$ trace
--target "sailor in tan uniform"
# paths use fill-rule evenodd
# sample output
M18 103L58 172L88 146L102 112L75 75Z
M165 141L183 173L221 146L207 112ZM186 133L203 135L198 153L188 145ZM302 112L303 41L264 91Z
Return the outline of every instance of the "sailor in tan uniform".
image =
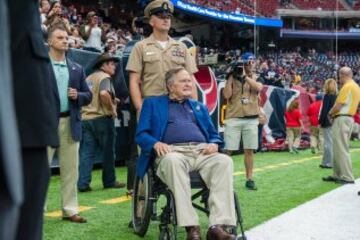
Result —
M169 70L181 66L192 74L198 71L194 60L191 56L186 46L182 43L171 38L168 34L171 26L171 18L174 8L171 2L167 0L156 0L149 3L144 10L145 17L149 19L149 23L152 27L153 31L149 37L137 43L134 47L129 58L126 70L130 72L130 92L133 103L138 113L139 113L144 98L152 96L159 96L167 93L165 82L165 73ZM194 88L193 94L193 98L197 98L196 88Z

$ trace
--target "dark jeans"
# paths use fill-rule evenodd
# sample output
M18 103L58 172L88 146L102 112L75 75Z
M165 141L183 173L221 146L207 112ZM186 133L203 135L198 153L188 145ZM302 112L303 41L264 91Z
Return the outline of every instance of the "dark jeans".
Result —
M82 140L80 144L80 156L79 173L78 188L81 189L87 188L91 182L91 173L95 159L97 158L102 161L102 179L104 187L110 187L114 186L116 181L115 170L115 129L114 120L108 117L100 117L95 119L82 121L82 127L83 133Z

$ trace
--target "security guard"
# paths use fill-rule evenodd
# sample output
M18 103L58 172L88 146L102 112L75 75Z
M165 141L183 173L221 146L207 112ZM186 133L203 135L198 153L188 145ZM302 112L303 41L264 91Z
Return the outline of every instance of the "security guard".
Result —
M173 4L167 0L156 0L149 3L144 10L145 18L149 19L149 23L153 30L152 34L147 38L135 44L130 55L126 70L129 71L130 93L133 105L130 110L130 119L129 126L130 136L134 137L136 129L136 120L139 116L144 97L158 96L167 94L167 90L165 82L165 73L169 70L181 66L185 68L190 73L195 85L195 80L193 73L197 72L197 68L194 59L190 54L186 46L182 42L174 40L169 36L169 32L171 25L171 19L174 8ZM135 164L137 157L137 149L134 141L132 141L131 154L130 160L127 162L128 170L128 193L132 192L131 190L133 181L133 177L135 173ZM193 87L193 98L197 100L197 92L196 87Z
M143 98L167 94L165 82L165 73L169 70L181 66L192 74L198 71L193 59L184 44L171 38L168 33L171 26L171 19L174 8L172 3L167 0L156 0L149 3L144 10L145 17L149 19L149 23L153 30L152 34L147 38L137 43L134 47L129 58L126 70L130 72L130 92L133 103L138 113L139 113L143 102ZM194 88L193 97L196 98L196 88Z
M261 83L257 82L257 78L253 72L254 64L254 57L252 53L244 53L240 62L235 65L227 81L223 92L224 98L228 101L226 110L225 129L224 136L225 144L225 148L228 154L239 149L239 144L242 137L244 152L244 160L247 180L245 186L247 188L251 190L256 190L255 182L252 180L253 166L253 151L258 148L258 141L259 107L258 96L263 86Z

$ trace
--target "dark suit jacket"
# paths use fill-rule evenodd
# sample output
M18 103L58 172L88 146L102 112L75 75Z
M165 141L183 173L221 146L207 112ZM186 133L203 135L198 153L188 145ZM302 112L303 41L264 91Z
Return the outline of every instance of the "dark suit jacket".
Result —
M69 71L69 87L77 89L78 93L78 99L75 101L70 101L70 112L71 130L72 136L74 141L80 141L82 137L81 116L80 111L82 106L88 105L92 99L92 94L87 85L85 81L86 76L85 75L84 70L82 66L72 61L71 59L67 58L67 64Z
M137 175L142 178L145 174L149 165L149 163L154 155L153 152L153 147L155 143L162 140L164 136L168 120L168 109L169 99L167 95L165 96L153 97L145 99L143 103L140 117L137 128L136 141L141 147L141 153L137 163ZM187 100L192 109L198 124L208 143L218 143L220 148L223 147L223 141L216 130L209 115L207 107L195 100Z
M10 50L9 48L10 40L8 16L7 10L6 1L0 0L0 31L2 35L0 39L0 71L1 75L0 100L0 171L0 175L2 176L0 182L1 193L7 193L6 196L2 196L1 199L7 199L13 205L20 205L23 200L23 188L20 150L20 145L18 137L18 129L16 125L15 108L14 109L13 87L11 75L10 56ZM3 231L2 227L9 227L7 226L0 226L0 231ZM3 236L0 232L0 240ZM10 223L13 220L9 219Z
M9 18L11 37L11 61L14 88L16 113L22 148L36 148L50 146L58 146L59 142L57 133L58 127L59 105L59 101L56 89L56 82L51 68L48 53L44 45L40 24L38 4L38 0L8 0L9 10Z

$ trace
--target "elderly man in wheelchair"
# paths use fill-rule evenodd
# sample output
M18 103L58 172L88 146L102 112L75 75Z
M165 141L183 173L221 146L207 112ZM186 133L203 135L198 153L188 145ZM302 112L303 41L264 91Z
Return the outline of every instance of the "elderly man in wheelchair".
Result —
M197 171L209 190L209 194L206 200L209 211L209 227L207 233L207 240L235 239L235 235L225 230L237 225L234 196L233 187L233 163L231 158L219 152L223 142L211 121L207 108L201 103L190 98L194 84L190 75L184 68L180 67L166 73L165 79L169 95L148 98L144 100L136 134L136 142L141 146L141 153L137 165L137 171L138 179L143 179L151 166L155 166L156 175L166 185L173 195L177 226L185 227L187 234L187 239L192 240L201 239L199 220L192 203L192 196L189 172ZM139 206L137 206L134 215L139 211ZM135 191L140 189L135 186Z

